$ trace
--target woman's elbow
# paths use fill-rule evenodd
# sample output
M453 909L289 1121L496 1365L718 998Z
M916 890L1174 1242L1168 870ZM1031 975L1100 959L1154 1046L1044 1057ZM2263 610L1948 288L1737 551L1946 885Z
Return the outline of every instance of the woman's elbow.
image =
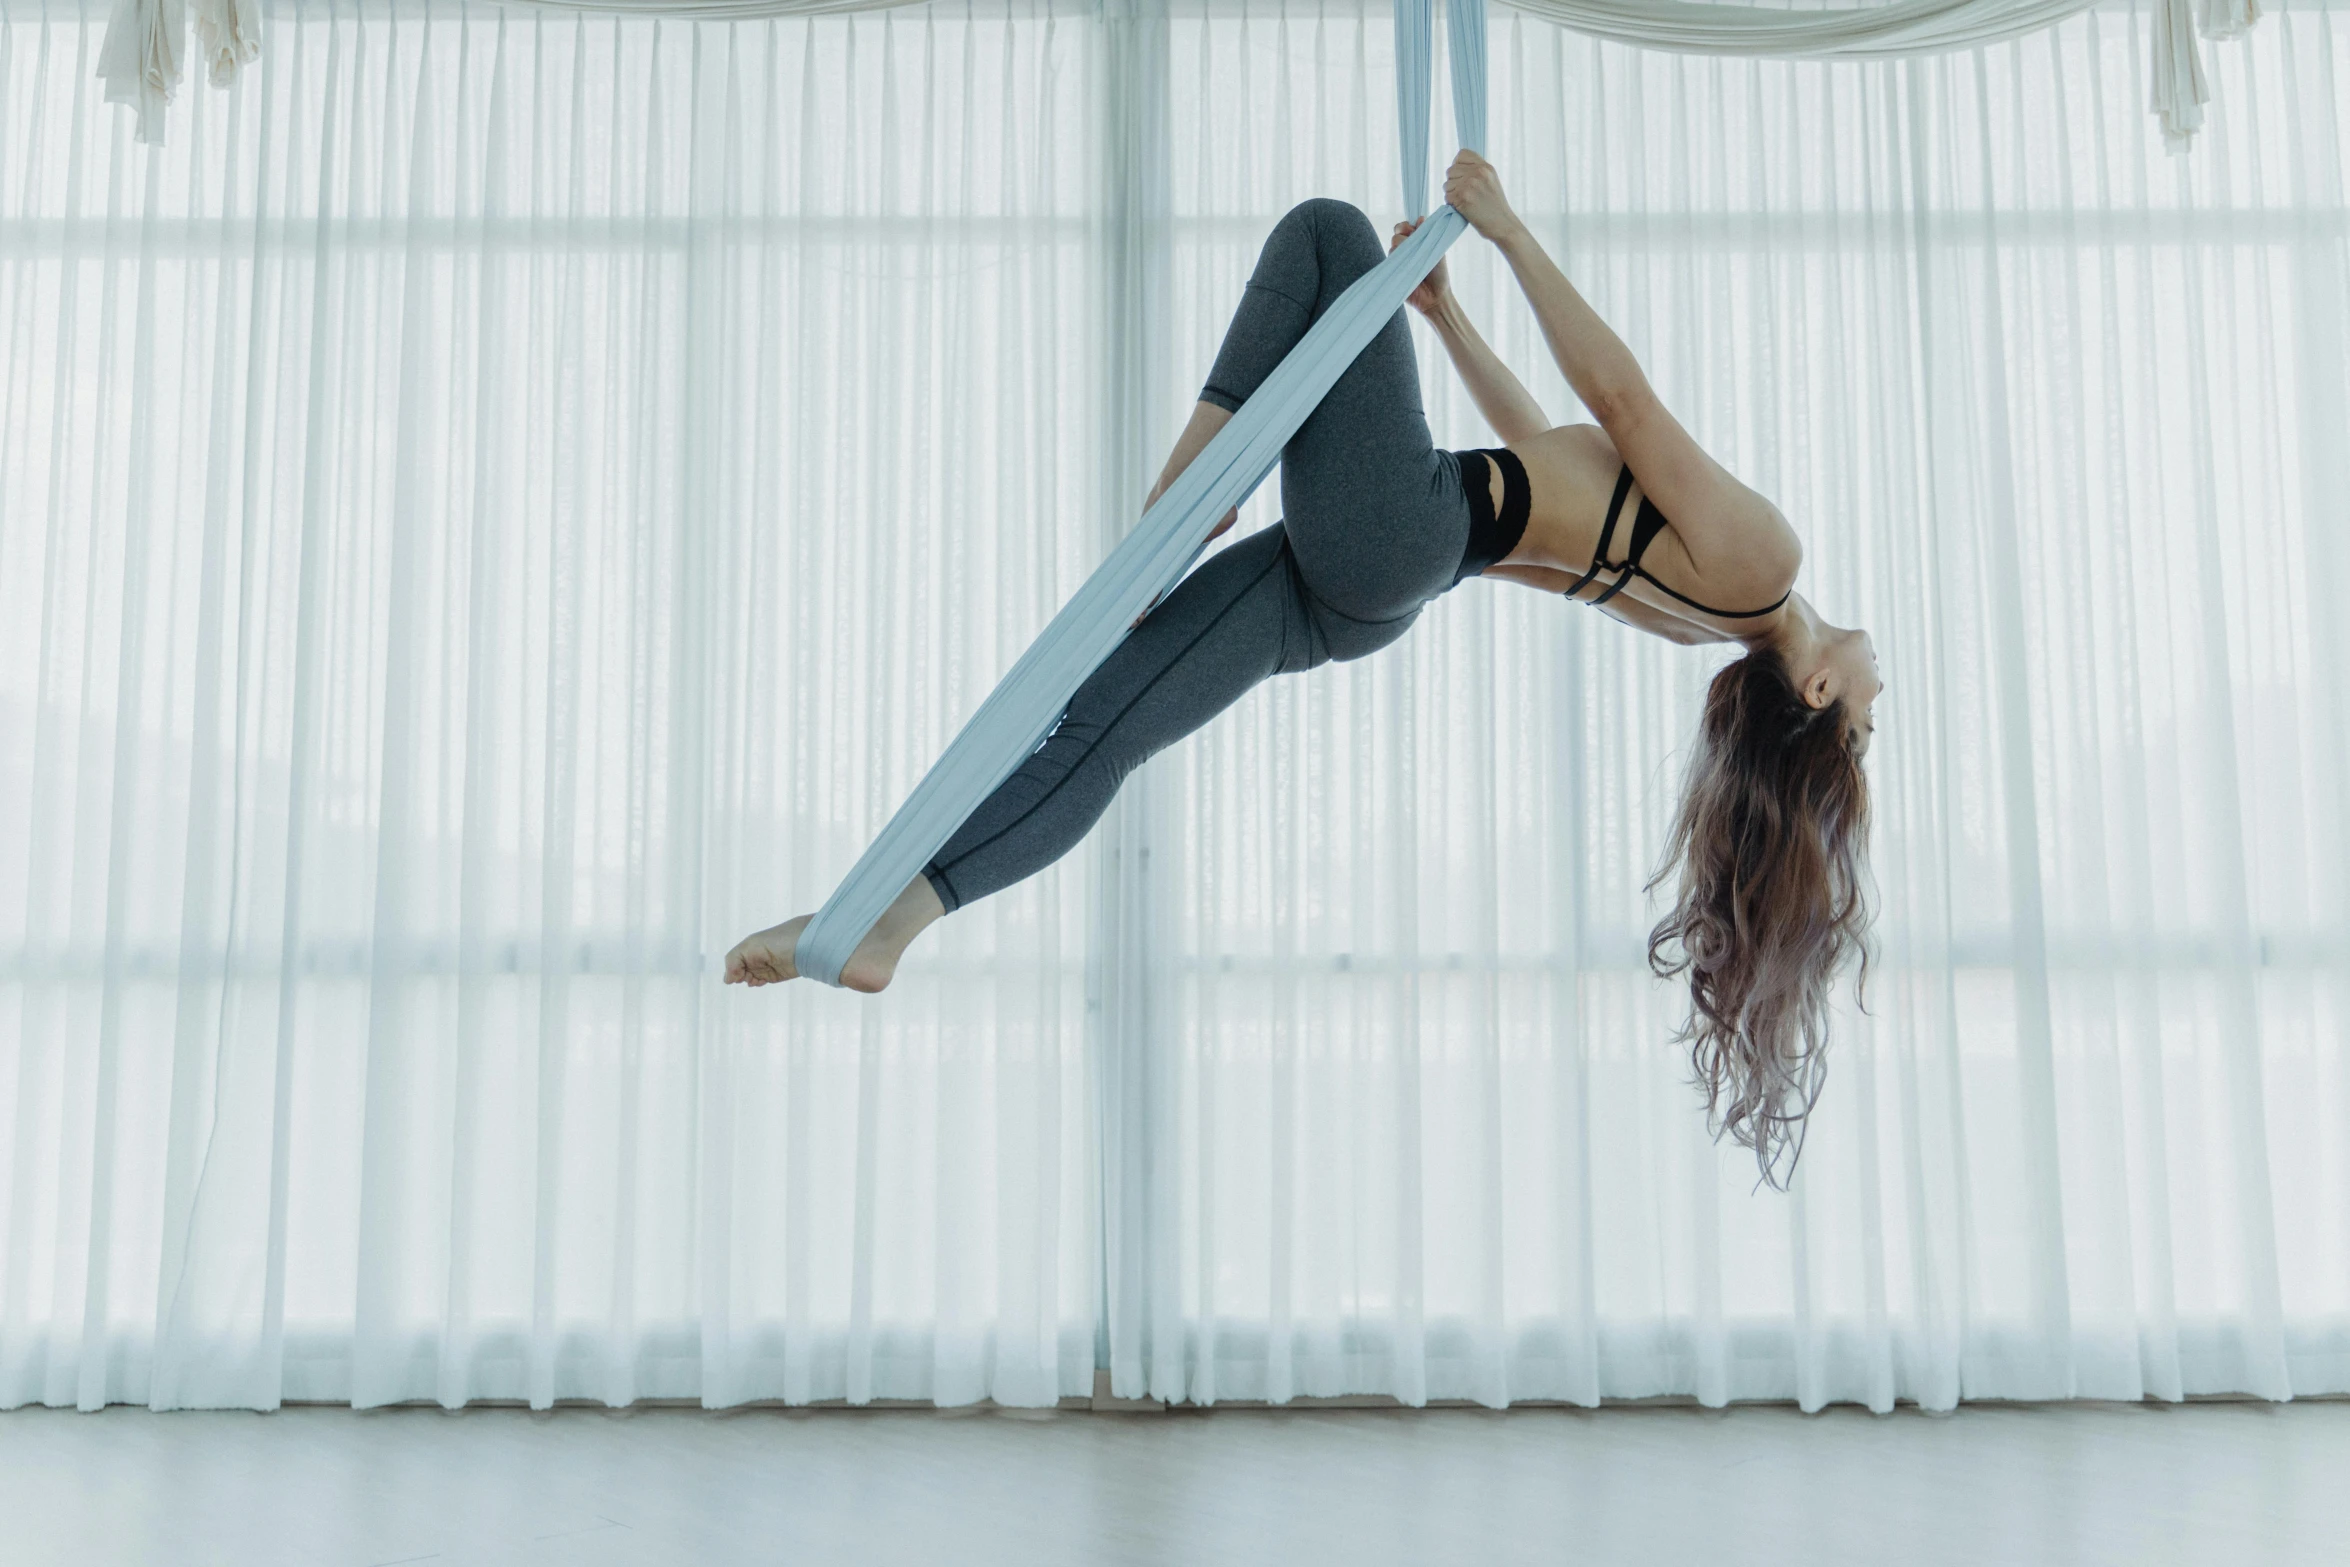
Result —
M1635 364L1627 364L1618 374L1592 388L1584 398L1585 405L1595 420L1610 436L1620 450L1624 449L1638 430L1660 407L1659 398Z

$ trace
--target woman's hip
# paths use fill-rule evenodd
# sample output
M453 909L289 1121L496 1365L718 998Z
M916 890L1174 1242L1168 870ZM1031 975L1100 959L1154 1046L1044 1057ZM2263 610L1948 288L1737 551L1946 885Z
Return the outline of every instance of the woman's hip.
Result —
M1282 474L1283 523L1307 593L1354 626L1372 626L1406 617L1453 585L1470 537L1470 508L1455 453L1432 448L1422 453L1388 453L1345 470L1297 471L1285 456Z

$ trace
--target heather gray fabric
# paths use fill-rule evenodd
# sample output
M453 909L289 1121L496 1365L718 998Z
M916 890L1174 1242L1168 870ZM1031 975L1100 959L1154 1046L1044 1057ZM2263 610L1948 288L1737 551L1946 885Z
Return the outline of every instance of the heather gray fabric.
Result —
M923 870L948 911L1017 882L1055 862L1090 830L1130 771L1273 675L1366 656L1403 636L1427 602L1453 585L1468 542L1471 515L1456 454L1435 447L1421 404L1416 358L1403 310L1397 311L1283 448L1279 475L1284 519L1206 558L1161 601L1079 688L1046 741L978 807ZM1296 206L1275 224L1200 397L1237 410L1333 298L1382 259L1384 249L1368 216L1347 202L1318 197Z

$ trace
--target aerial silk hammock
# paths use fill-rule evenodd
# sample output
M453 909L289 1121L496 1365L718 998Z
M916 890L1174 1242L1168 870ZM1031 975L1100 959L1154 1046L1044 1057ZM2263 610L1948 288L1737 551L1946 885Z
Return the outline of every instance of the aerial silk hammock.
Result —
M1113 652L1136 619L1187 573L1205 548L1215 523L1255 489L1323 397L1468 226L1456 209L1443 204L1377 266L1347 288L1061 609L959 732L799 936L793 957L799 974L839 987L844 964L897 897L978 806L1044 742L1082 682ZM1423 211L1426 194L1433 0L1394 0L1402 190L1407 213ZM1486 38L1484 0L1447 0L1447 23L1456 128L1461 146L1482 154L1485 140Z

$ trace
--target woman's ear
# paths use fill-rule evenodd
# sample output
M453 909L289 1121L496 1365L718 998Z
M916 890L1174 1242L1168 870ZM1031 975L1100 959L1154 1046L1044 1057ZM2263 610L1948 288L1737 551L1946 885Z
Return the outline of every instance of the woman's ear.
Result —
M1826 664L1822 663L1810 671L1802 680L1799 687L1806 704L1815 709L1825 708L1833 699L1833 676Z

